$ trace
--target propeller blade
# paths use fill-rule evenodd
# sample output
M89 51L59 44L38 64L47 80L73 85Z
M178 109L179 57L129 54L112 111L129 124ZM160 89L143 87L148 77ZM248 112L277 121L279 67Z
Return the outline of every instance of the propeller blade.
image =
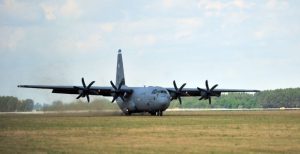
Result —
M123 96L120 96L120 98L121 98L124 103L125 101L125 100Z
M217 84L213 86L210 90L211 91L212 91L219 85Z
M87 97L87 101L90 102L90 99L88 94L85 96Z
M111 80L110 83L112 86L114 90L115 91L110 92L114 94L113 95L112 104L118 97L122 97L121 98L124 102L125 100L123 95L125 94L120 91L122 86L123 84L124 86L125 80L124 79L119 83L118 88L116 86Z
M83 87L81 87L73 86L74 89L79 90L79 94L80 92L79 96L76 97L76 99L79 99L81 97L87 97L87 100L89 103L90 99L89 94L91 93L95 93L94 91L90 91L91 86L96 82L94 81L92 81L87 87L86 85L83 76L82 79L81 79Z
M182 89L185 87L186 83L182 84L180 88L178 89L177 85L175 80L173 80L173 84L175 89L174 94L175 95L171 97L171 101L174 99L178 99L181 106L182 102L181 97L180 98L182 91Z
M209 87L208 80L205 81L206 90L204 89L202 89L198 87L197 88L200 92L200 96L202 96L198 99L200 100L204 99L206 100L208 99L210 105L211 103L211 96L219 96L219 94L214 92L214 90L218 85L219 84L214 85L211 89Z
M78 97L75 98L78 99L81 97L82 97L82 93L80 93Z
M178 90L175 79L173 82L174 87L176 91Z
M198 99L201 100L205 97L202 96Z
M118 90L120 90L124 82L124 80L122 80L119 85L118 88Z
M117 90L117 88L111 80L110 82L111 84L114 89Z
M196 88L201 92L206 90L198 87Z
M179 89L180 93L184 87L185 87L186 83L184 83Z
M115 100L116 100L117 96L113 96L112 104Z
M82 78L82 83L84 88L86 88L86 86L83 76Z
M91 89L90 88L95 82L96 81L92 81L87 87L87 89Z
M180 104L181 106L182 102L180 95L178 98Z
M206 90L209 91L209 88L208 81L207 79L205 83L206 87Z

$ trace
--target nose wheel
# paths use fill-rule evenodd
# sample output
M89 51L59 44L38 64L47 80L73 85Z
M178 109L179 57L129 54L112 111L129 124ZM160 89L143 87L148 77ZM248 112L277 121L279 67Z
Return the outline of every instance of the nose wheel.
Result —
M153 116L163 116L163 111L157 111L153 112L151 112L149 113Z
M157 114L157 116L163 116L163 111L158 111Z

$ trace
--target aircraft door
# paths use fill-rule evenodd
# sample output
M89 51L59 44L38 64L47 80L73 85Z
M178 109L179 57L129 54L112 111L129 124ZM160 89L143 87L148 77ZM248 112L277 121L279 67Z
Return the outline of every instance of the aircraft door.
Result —
M148 107L147 104L148 106L147 102L148 103L147 95L146 91L147 92L145 87L138 89L138 94L136 94L135 102L136 106L136 109L140 111L147 111Z
M155 99L152 94L151 95L152 90L145 88L145 98L144 96L145 100L144 99L145 103L145 107L146 111L151 111L152 110L154 106L153 105L153 99Z

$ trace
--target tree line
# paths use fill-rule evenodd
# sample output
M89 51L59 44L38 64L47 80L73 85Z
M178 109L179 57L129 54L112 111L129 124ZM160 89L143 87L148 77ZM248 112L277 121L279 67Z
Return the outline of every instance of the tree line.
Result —
M34 106L34 101L32 99L20 100L16 97L10 96L0 96L0 112L13 112L18 111L22 112L27 111L32 111Z
M212 99L212 103L213 104L209 105L207 100L203 100L199 101L197 97L184 98L183 103L180 107L179 103L173 103L172 102L171 107L185 108L279 108L283 107L288 108L299 108L300 106L300 88L288 88L286 89L267 90L257 93L253 94L247 93L232 93L224 94L223 93L221 97L213 97Z

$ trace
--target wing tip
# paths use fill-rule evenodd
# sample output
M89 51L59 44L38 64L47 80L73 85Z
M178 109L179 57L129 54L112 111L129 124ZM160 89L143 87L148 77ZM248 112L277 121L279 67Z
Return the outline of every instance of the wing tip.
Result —
M25 88L29 86L24 85L19 85L16 87L21 88Z

